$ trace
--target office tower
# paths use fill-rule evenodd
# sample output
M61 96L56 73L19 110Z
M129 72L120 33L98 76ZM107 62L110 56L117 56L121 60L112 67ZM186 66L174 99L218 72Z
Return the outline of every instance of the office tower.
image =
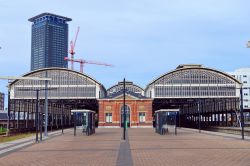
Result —
M65 17L49 13L43 13L29 19L29 21L33 23L32 26L32 31L31 54L31 71L36 70L41 68L54 67L60 67L67 68L68 62L64 60L68 53L68 26L67 22L72 20L72 19Z

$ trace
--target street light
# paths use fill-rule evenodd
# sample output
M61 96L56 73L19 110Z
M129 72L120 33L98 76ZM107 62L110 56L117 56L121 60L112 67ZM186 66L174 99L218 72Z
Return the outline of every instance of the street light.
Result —
M38 116L39 100L39 91L43 91L54 90L58 88L46 88L44 89L20 89L17 91L36 91L36 111L35 118L36 134L36 142L38 142L38 126L39 128L38 123ZM40 141L42 141L42 126L41 128L42 124L40 123L39 122L40 126ZM41 120L39 117L39 121L41 122Z
M241 126L242 130L241 131L243 141L244 139L244 121L243 106L243 91L242 86L241 84L240 91L240 108L241 122Z
M123 140L127 139L126 138L126 119L125 104L125 79L124 77L123 84Z
M240 88L234 88L236 89L240 89L240 115L241 117L240 122L241 132L242 140L244 140L244 127L245 123L244 125L244 120L243 105L243 84L241 84ZM244 87L244 89L250 89L250 87Z
M240 91L240 117L241 115L240 122L241 132L242 140L244 140L244 124L245 126L244 122L244 118L243 105L243 84L241 84L239 88L236 88L236 87L232 89L239 89ZM250 89L250 87L244 87L244 89Z
M199 127L199 133L201 133L201 123L200 125L201 121L200 108L200 98L198 101L198 108L199 120L198 124L199 123L198 125Z
M240 89L240 114L241 118L240 122L241 132L242 138L244 141L244 122L243 107L243 93L242 88L243 90L242 85L243 87L242 83L240 88L233 88L236 89ZM197 102L198 116L199 116L198 121L198 125L199 133L201 133L201 120L200 107L200 103L201 105L200 97ZM244 87L244 89L250 89L250 87ZM200 91L199 92L200 94Z
M0 79L4 80L8 80L9 85L11 82L9 81L14 80L38 80L47 82L52 80L51 78L47 78L33 77L25 77L9 76L0 76ZM8 86L8 118L7 131L7 135L9 135L10 119L10 86ZM47 88L45 85L45 89ZM46 127L47 129L47 126Z

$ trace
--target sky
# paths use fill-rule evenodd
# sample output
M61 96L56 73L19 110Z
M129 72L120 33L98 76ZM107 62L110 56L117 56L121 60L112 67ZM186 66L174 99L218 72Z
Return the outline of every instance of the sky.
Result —
M41 13L48 12L72 18L72 20L69 24L69 41L74 38L77 27L80 26L80 30L75 49L76 53L75 58L98 61L113 64L115 67L108 67L93 65L85 65L84 72L91 76L104 85L107 89L125 78L144 88L153 80L163 74L175 69L180 64L201 64L206 67L212 68L226 72L230 72L242 67L250 67L250 48L246 48L247 41L250 40L250 0L244 0L147 0L52 0L24 0L20 1L8 0L0 0L0 14L1 18L0 33L0 76L20 76L30 71L31 43L31 23L28 19ZM7 94L7 80L0 80L0 91ZM79 64L75 64L76 70L79 70Z

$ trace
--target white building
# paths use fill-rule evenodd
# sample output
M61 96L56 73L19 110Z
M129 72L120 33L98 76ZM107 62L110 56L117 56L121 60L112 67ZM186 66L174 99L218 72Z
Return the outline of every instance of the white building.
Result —
M243 83L243 109L250 109L250 89L247 88L250 88L250 68L241 68L239 69L238 69L233 72L227 72L231 75L237 79L242 83Z

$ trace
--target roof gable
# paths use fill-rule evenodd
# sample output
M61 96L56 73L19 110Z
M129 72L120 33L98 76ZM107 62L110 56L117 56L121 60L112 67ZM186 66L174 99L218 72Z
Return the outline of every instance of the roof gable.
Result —
M136 93L129 91L126 90L125 95L125 99L132 100L142 99L146 99L148 98L144 96L139 93ZM123 91L121 91L123 90L119 91L110 95L109 95L105 98L110 99L123 99Z
M139 99L139 98L132 95L126 94L125 97L126 100L134 100ZM123 93L122 95L120 95L116 97L112 98L115 99L120 100L124 99Z

